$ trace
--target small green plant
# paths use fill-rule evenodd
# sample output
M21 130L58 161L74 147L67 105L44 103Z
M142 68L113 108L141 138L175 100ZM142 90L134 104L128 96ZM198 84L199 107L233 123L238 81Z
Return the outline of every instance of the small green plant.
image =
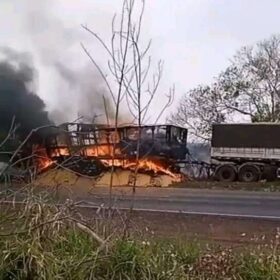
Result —
M279 254L275 255L271 254L263 255L265 254L255 254L251 253L244 256L241 261L239 267L239 271L241 279L256 280L266 279L269 280L276 280L280 279L280 256Z

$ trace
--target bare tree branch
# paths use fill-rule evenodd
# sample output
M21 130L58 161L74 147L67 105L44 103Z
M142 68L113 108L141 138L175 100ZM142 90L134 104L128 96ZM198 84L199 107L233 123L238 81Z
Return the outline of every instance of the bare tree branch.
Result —
M91 61L95 66L98 70L100 74L105 82L109 91L114 102L114 104L116 104L116 100L112 90L108 81L105 75L99 66L88 51L82 43L81 42L81 46L84 51L88 57L89 57Z

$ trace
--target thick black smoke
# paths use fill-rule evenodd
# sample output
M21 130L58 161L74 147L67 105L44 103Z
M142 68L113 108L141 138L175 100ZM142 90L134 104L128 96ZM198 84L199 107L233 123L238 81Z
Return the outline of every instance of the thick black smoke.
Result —
M41 98L33 92L32 88L34 85L34 76L36 73L31 63L26 61L23 53L22 57L21 54L11 50L5 49L0 50L0 52L5 54L5 58L0 61L0 138L3 138L9 131L13 117L15 117L15 123L19 125L16 133L23 139L32 129L44 125L50 124L47 112L45 108L45 104Z
M69 20L67 16L60 14L58 1L52 0L45 1L23 0L12 0L21 12L16 19L21 22L21 30L26 39L27 44L25 48L31 52L37 67L40 71L39 83L40 89L40 96L43 96L48 106L49 118L57 124L65 122L70 122L78 119L85 122L93 122L103 123L107 121L104 105L104 96L106 100L106 109L111 120L114 119L115 105L113 101L106 85L100 74L83 51L79 43L82 42L88 47L94 58L98 61L103 61L102 51L96 53L95 48L100 45L94 44L95 40L88 35L80 26L81 21L73 19ZM122 122L129 122L124 108L121 112ZM107 68L107 60L104 67ZM100 67L104 70L101 62Z

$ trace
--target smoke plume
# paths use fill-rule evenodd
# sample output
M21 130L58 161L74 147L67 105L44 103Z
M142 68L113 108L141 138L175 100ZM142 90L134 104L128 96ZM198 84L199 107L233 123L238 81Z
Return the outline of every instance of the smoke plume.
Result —
M93 70L93 66L89 64L77 70L68 67L60 62L56 62L53 66L58 74L63 80L67 88L66 93L68 97L68 107L71 108L72 117L73 120L73 115L80 116L82 116L85 122L106 122L104 103L104 97L105 99L109 118L112 119L114 118L114 111L111 100L108 96L108 93L103 82L97 73ZM61 111L53 111L52 114L55 120L59 120L60 116L62 117L62 121L65 116L61 115ZM77 113L73 114L73 111ZM68 118L71 118L69 115Z
M22 138L32 129L44 125L50 124L44 101L39 96L35 94L34 90L36 83L36 73L29 55L25 53L20 53L8 48L1 48L0 51L2 55L2 60L0 60L0 133L3 137L9 130L13 117L15 117L15 121L19 126L17 131Z
M36 1L26 0L30 3L22 6L23 12L23 22L25 30L31 40L35 52L40 62L45 70L50 72L56 81L46 85L52 91L44 95L50 96L52 105L49 114L52 119L57 123L72 121L83 115L83 121L90 122L97 116L95 121L102 122L106 120L105 115L103 95L106 98L108 111L111 119L113 116L113 107L111 103L111 99L104 82L97 71L83 52L79 43L89 36L81 29L79 21L75 24L63 21L57 13L56 15L52 9L55 2L51 0L47 1Z

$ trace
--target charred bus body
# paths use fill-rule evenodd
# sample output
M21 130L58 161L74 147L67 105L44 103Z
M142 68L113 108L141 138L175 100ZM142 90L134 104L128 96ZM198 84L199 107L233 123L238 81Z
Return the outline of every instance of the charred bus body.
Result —
M139 138L139 157L149 156L162 157L172 159L185 159L187 151L186 143L187 139L187 129L171 125L162 125L124 126L120 126L116 128L104 125L97 125L77 123L66 123L59 126L54 134L50 136L46 139L46 146L48 154L51 158L77 154L78 152L85 157L111 158L113 146L115 143L115 158L131 158L136 157L138 142Z
M280 124L268 123L257 123L255 124L213 124L212 129L211 154L211 161L215 168L215 178L221 181L236 181L251 182L263 179L273 180L277 178L278 169L280 166Z
M69 164L69 168L87 175L98 175L110 166L129 168L134 165L138 160L143 169L150 167L148 162L152 161L157 164L151 169L156 169L156 165L163 167L167 170L177 172L178 168L176 163L179 159L184 160L187 153L187 129L171 125L145 125L141 126L127 125L118 126L117 128L106 125L102 125L78 123L66 123L59 126L55 132L46 139L45 147L49 158L59 163L63 162Z

